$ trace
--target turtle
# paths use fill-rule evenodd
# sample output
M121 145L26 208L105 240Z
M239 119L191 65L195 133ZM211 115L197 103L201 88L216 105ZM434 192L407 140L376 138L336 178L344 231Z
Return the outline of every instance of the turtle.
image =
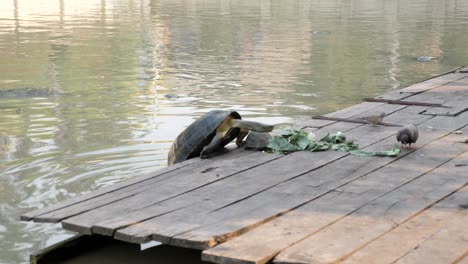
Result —
M251 121L242 120L240 115L237 111L213 110L208 112L196 120L183 131L178 136L171 146L168 156L168 166L194 157L207 158L217 155L223 147L236 138L236 144L240 146L243 138L247 135L250 130L260 132L271 132L274 126Z
M245 149L256 150L263 150L267 149L267 146L269 142L273 137L270 133L262 132L250 131L246 139L243 143L243 145Z

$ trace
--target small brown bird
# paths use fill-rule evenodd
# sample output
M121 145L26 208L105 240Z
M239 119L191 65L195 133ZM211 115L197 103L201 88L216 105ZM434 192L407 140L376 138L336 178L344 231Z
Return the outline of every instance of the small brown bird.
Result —
M374 125L382 124L383 120L383 119L386 115L386 113L384 112L382 112L378 115L372 115L359 118L361 120L366 121L366 122L371 124Z
M404 146L408 144L409 148L411 148L411 144L416 142L418 138L419 134L417 127L412 124L408 124L399 129L396 135L397 141L402 143L403 147Z

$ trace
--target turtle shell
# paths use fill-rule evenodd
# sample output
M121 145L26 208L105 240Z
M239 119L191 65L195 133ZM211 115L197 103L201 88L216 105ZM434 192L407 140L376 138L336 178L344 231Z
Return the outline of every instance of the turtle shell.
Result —
M241 117L238 113L234 111L212 110L196 120L182 132L178 136L171 146L168 156L168 164L171 165L194 157L198 157L205 146L211 142L216 133L216 129L221 125L226 118L241 119ZM241 129L237 128L232 128L226 133L219 146L220 148L226 145L239 135Z

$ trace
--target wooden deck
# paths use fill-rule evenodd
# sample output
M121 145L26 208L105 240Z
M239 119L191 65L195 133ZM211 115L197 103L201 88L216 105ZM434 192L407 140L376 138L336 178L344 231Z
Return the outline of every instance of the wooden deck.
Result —
M22 215L21 220L41 222L60 222L65 229L85 234L98 234L133 243L142 243L154 240L176 246L202 250L202 260L216 263L328 263L332 262L355 263L468 263L468 144L463 142L468 139L468 70L464 68L382 96L377 99L399 100L395 102L364 102L327 115L327 117L350 118L385 111L388 115L384 122L400 124L415 123L421 134L413 149L404 149L398 157L359 157L338 151L315 152L296 152L286 156L237 149L216 158L204 160L194 159L96 191L41 209ZM364 125L357 123L312 119L296 126L311 130L319 136L332 132L342 131L362 147L371 150L389 149L396 144L396 127Z

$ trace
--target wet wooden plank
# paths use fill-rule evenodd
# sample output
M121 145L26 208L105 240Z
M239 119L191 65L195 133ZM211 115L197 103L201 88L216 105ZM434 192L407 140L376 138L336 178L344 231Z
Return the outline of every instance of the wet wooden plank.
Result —
M187 166L177 166L178 164L167 168L175 167L179 169L173 169L153 177L145 177L144 180L138 181L133 184L125 184L120 188L112 188L111 191L103 192L96 191L101 195L95 195L88 199L82 200L58 209L35 216L33 220L37 222L58 222L62 220L87 211L130 198L146 190L154 190L160 186L173 185L173 181L180 182L188 180L185 176L188 172L195 171L201 173L211 168L217 168L215 164L221 160L226 163L233 159L236 159L242 156L255 155L254 151L246 151L242 149L236 149L223 155L223 157L219 156L209 160L203 160L195 159L187 161ZM174 189L169 193L161 194L160 199L165 199L196 187L198 184L202 185L206 183L205 181L200 181L191 185L189 184L178 189ZM203 179L207 181L214 180L210 173L205 173Z
M421 163L415 163L410 157L401 159L401 164L389 165L379 171L394 170L402 174L392 174L387 171L381 175L387 177L395 177L391 181L378 178L365 185L357 186L344 186L341 191L366 195L379 189L387 189L383 196L360 208L295 245L281 252L275 259L274 263L327 263L340 261L378 237L394 228L412 216L420 212L456 190L466 185L467 177L459 177L463 169L454 167L454 163L450 162L442 166L442 173L437 169L431 171L434 166L439 166L454 155L468 151L468 147L458 143L453 143L447 146L446 142L437 142L453 149L453 150L436 153L424 153L425 159L431 159ZM410 174L412 178L402 183L399 178L407 178ZM446 173L448 168L455 168L450 173ZM402 168L408 164L412 164L410 168ZM443 155L444 159L437 155ZM328 206L334 206L330 202ZM436 149L443 147L439 145Z
M468 229L465 227L468 222L468 216L466 216L455 221L451 221L451 225L441 230L425 241L412 251L407 254L394 263L398 264L415 263L454 263L467 253L468 245Z
M343 261L342 263L372 263L378 255L380 263L393 263L413 250L445 228L455 226L458 228L463 228L457 223L461 220L468 216L468 210L459 207L468 202L468 188L466 185L464 188L450 195L423 212L411 218L391 231L387 233L358 250ZM461 158L461 160L468 163L468 154ZM448 170L457 170L457 167L449 167ZM442 179L446 176L439 172ZM465 241L466 248L468 249L468 241ZM459 257L456 254L451 257ZM453 174L453 171L449 173Z
M306 205L275 219L240 236L218 246L213 249L204 252L203 257L210 261L221 263L227 259L243 258L244 262L231 262L233 263L264 263L283 249L308 236L323 227L350 212L351 209L345 207L346 211L340 212L338 205L349 204L350 197L341 196L341 199L335 198L333 193L328 193L327 197L333 200L333 206L330 207L331 203L327 202L322 206L316 201L311 202L310 205ZM419 144L424 144L430 142L440 136L444 135L449 132L437 133L432 132L423 134ZM423 127L437 127L432 121L420 126ZM359 198L366 198L365 195L375 195L371 191L364 195L358 195ZM395 176L395 172L390 171L391 173L387 175L390 180ZM440 125L447 128L448 122ZM457 129L456 125L452 123L451 128ZM354 208L359 207L359 203L355 202ZM418 155L423 155L432 151L426 151ZM338 210L329 210L334 207ZM406 162L400 162L401 165ZM370 174L365 177L371 177Z

